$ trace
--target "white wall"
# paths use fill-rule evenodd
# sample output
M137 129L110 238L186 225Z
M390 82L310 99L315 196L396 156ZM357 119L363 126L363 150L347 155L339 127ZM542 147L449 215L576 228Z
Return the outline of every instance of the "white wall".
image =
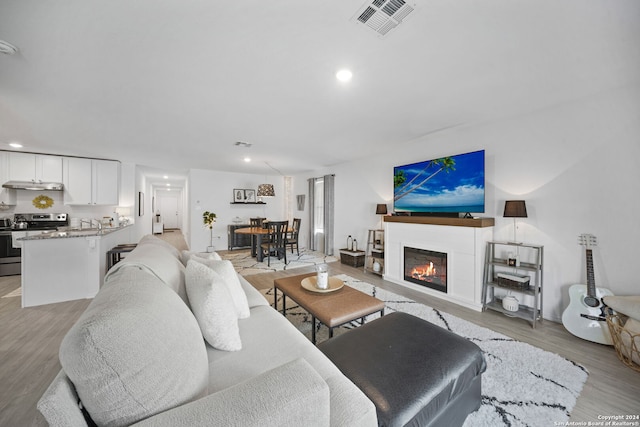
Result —
M375 203L387 202L392 209L393 182L393 166L481 149L486 149L486 217L495 217L494 239L499 240L513 239L513 220L501 217L505 199L526 199L529 218L519 221L518 240L545 245L544 288L544 318L559 320L568 302L567 287L572 283L586 283L584 248L577 244L578 234L589 233L596 235L600 243L594 250L596 286L610 288L616 295L640 294L635 269L637 243L640 239L640 224L635 217L640 211L640 87L635 86L595 95L580 102L555 106L520 117L514 117L497 122L469 125L434 134L409 144L395 145L390 140L390 151L382 155L332 167L295 177L293 194L307 194L307 177L336 173L336 211L335 250L345 246L348 233L359 240L361 248L365 242L367 228L378 228L379 217L375 215ZM306 245L308 222L308 199L304 214L302 238Z
M284 178L280 176L269 176L266 180L264 175L257 175L193 169L189 171L188 199L189 203L188 210L190 218L189 225L190 230L188 242L191 250L205 251L210 242L210 234L209 229L205 228L202 219L203 212L207 211L214 212L217 216L217 221L214 227L214 240L213 244L216 250L224 250L228 249L227 238L227 225L232 224L235 217L240 217L243 221L248 223L250 217L264 217L274 220L286 219L284 195ZM273 184L276 197L264 199L265 205L251 205L231 204L233 197L233 189L257 189L258 185L265 182Z
M190 190L191 186L188 178L185 182L185 187L183 188L182 207L182 212L183 212L181 225L180 225L185 241L189 244L191 237L191 210L189 209L190 203Z

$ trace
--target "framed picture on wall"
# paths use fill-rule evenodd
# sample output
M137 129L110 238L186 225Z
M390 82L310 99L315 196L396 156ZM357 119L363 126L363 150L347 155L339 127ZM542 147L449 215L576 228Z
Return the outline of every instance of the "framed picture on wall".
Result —
M234 189L233 192L233 202L238 203L242 203L246 202L245 197L245 190L241 189Z
M253 189L246 189L244 190L245 198L245 202L250 203L255 203L256 201L256 191Z

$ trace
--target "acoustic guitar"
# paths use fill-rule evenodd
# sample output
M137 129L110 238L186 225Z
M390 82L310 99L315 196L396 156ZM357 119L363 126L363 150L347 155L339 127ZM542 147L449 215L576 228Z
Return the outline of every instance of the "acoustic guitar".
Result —
M601 298L614 294L609 289L603 288L597 288L595 284L592 248L597 244L595 236L588 234L579 235L579 243L585 247L587 276L587 285L581 284L574 284L569 289L570 302L562 316L563 325L572 334L583 339L606 345L612 345L612 341L605 318L605 306Z

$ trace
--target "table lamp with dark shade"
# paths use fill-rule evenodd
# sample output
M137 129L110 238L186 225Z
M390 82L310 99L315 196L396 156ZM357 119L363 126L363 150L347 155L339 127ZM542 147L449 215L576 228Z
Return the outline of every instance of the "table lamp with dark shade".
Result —
M528 217L526 208L526 204L524 200L506 200L505 203L503 217L508 218L513 218L514 224L514 243L516 243L516 218L526 218Z
M377 215L381 215L380 222L380 228L382 228L382 216L386 215L388 213L386 204L377 204L376 207L376 213Z

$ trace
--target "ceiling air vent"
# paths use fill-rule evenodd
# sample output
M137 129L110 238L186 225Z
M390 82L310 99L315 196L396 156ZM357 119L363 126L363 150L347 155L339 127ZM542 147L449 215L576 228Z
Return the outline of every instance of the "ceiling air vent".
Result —
M365 25L372 29L382 36L386 35L388 32L400 24L414 9L415 5L409 5L403 0L375 0L371 1L367 1L356 14L356 21Z

